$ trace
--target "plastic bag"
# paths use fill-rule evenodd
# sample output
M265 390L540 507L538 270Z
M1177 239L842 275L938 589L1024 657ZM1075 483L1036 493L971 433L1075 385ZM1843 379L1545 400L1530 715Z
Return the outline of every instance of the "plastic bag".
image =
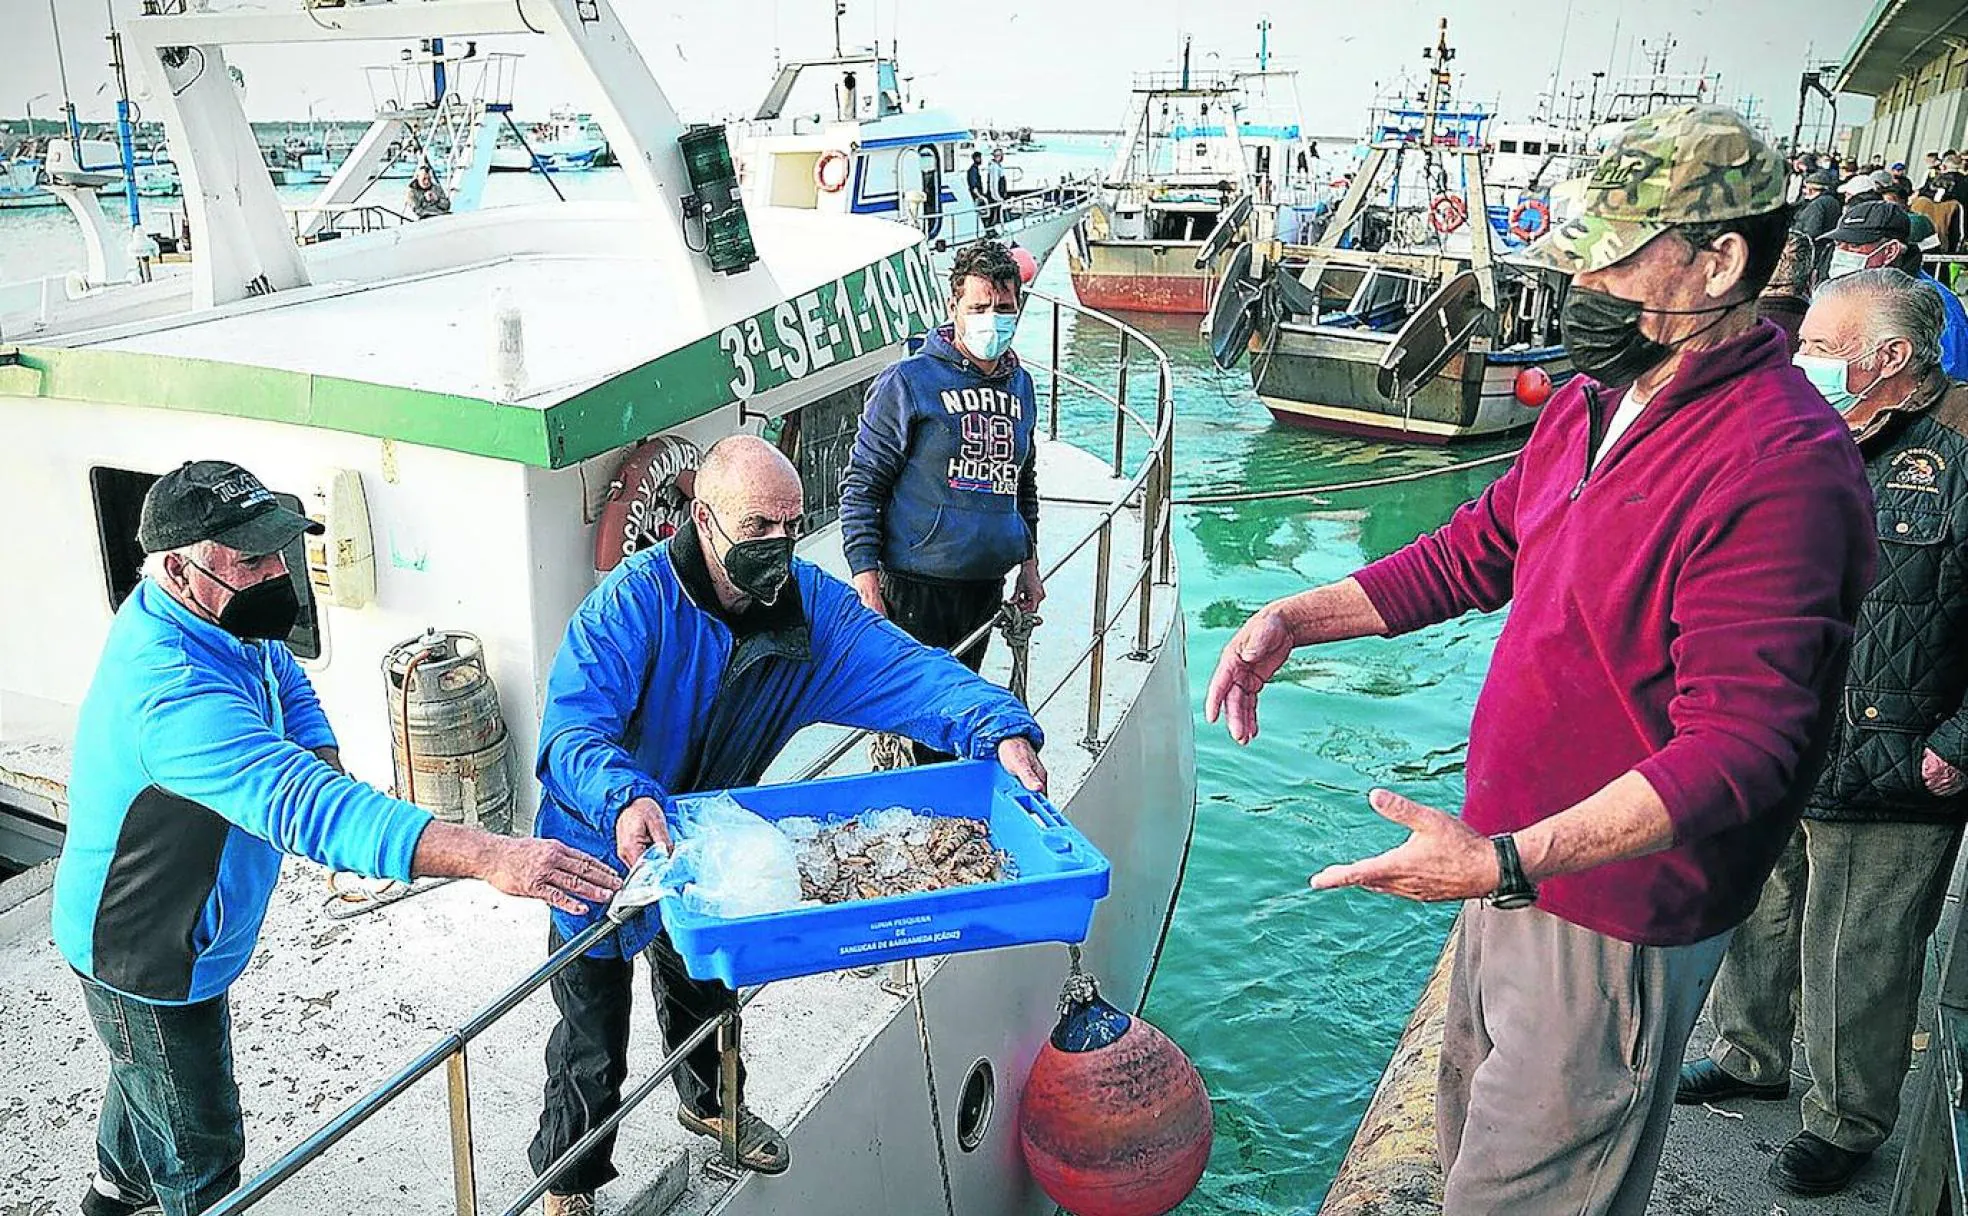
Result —
M657 883L664 898L679 898L695 913L726 919L780 912L801 905L801 893L796 846L791 838L770 822L744 808L726 793L680 801L676 824L678 840Z

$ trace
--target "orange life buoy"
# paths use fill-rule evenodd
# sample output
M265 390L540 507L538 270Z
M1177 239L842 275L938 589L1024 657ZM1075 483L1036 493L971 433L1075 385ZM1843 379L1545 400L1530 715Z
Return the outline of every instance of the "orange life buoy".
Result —
M594 567L598 576L605 574L632 554L660 543L674 533L687 516L695 470L701 465L702 453L690 442L673 436L659 436L637 445L624 460L611 483L597 524Z
M838 150L832 150L824 154L816 163L815 178L817 186L826 193L835 193L844 188L848 181L850 165L848 155Z
M1509 214L1509 230L1511 235L1522 241L1529 242L1541 237L1550 227L1550 208L1542 199L1526 198L1519 201ZM1536 216L1535 226L1525 223L1526 217Z
M1429 206L1429 216L1431 225L1438 233L1447 234L1458 230L1467 221L1467 207L1462 199L1454 195L1443 194L1436 197Z

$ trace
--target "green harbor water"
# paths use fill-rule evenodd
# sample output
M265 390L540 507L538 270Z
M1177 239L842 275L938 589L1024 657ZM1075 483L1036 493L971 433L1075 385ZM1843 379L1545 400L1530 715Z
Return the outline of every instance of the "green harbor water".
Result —
M1447 932L1451 911L1361 892L1313 893L1306 879L1324 865L1393 847L1404 835L1366 807L1367 791L1381 785L1431 805L1459 808L1469 718L1502 617L1474 616L1394 640L1367 639L1298 652L1260 699L1260 736L1244 749L1202 718L1203 695L1221 650L1249 614L1273 598L1339 578L1437 526L1505 467L1500 463L1384 488L1278 501L1179 508L1176 525L1198 762L1198 820L1186 877L1148 1008L1148 1017L1191 1053L1214 1100L1216 1147L1198 1195L1179 1209L1185 1216L1310 1213L1318 1207ZM1128 316L1128 320L1167 350L1174 375L1176 495L1232 493L1332 483L1454 465L1513 446L1492 442L1443 450L1327 437L1276 425L1251 390L1246 367L1219 373L1198 338L1196 317ZM1083 379L1111 385L1119 345L1111 332L1070 318L1062 324L1062 357ZM1111 451L1111 412L1102 403L1064 393L1061 431L1095 452ZM1028 312L1019 345L1040 360L1048 356L1051 316L1042 306ZM1153 404L1152 363L1136 357L1129 397L1145 410ZM1071 299L1063 255L1046 266L1040 289Z
M1179 509L1176 525L1198 755L1199 816L1185 884L1147 1012L1195 1058L1215 1101L1216 1141L1209 1171L1184 1216L1267 1216L1316 1211L1445 934L1450 913L1366 893L1314 894L1305 880L1323 865L1392 847L1402 834L1366 808L1366 791L1380 784L1437 807L1459 807L1468 719L1501 619L1475 616L1395 641L1362 640L1295 655L1261 701L1262 735L1243 750L1202 719L1202 695L1221 649L1248 614L1270 599L1340 577L1435 527L1503 468L1492 465L1395 486L1327 497ZM1509 447L1488 443L1446 451L1323 437L1275 426L1251 391L1246 367L1218 373L1197 336L1197 317L1128 317L1169 352L1175 382L1177 494L1209 494L1321 484L1452 465ZM64 210L0 213L0 279L61 273L82 265L80 237ZM1078 376L1111 384L1118 346L1110 330L1068 320L1062 327L1062 353ZM1112 416L1106 406L1066 393L1062 432L1096 452L1111 451ZM1101 163L1104 148L1055 140L1043 169L1084 169ZM575 197L617 197L625 191L617 172L565 176L560 183ZM1042 359L1049 345L1049 313L1028 312L1019 347ZM496 180L502 202L545 196L540 180L511 174ZM1039 288L1071 299L1063 254L1046 264ZM1137 355L1131 397L1152 407L1152 364Z

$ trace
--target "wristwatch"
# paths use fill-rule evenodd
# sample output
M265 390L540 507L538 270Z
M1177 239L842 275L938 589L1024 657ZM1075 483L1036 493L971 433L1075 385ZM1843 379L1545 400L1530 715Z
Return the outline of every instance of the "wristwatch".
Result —
M1512 910L1533 905L1537 897L1537 887L1525 875L1513 837L1507 833L1490 837L1497 856L1500 878L1499 885L1487 898L1488 905L1499 910Z

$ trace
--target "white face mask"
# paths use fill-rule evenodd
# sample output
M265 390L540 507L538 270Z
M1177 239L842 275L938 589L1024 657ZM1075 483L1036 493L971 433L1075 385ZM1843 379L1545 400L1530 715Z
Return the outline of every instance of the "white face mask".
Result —
M1853 250L1835 249L1830 257L1827 272L1827 280L1835 279L1867 269L1869 254Z
M1855 394L1848 389L1851 363L1872 358L1872 351L1855 359L1799 354L1794 357L1793 363L1805 373L1811 383L1841 415L1847 413L1858 404L1871 388Z
M958 330L964 349L983 362L994 362L1010 347L1018 324L1018 316L993 312L980 314L964 314L959 317Z

